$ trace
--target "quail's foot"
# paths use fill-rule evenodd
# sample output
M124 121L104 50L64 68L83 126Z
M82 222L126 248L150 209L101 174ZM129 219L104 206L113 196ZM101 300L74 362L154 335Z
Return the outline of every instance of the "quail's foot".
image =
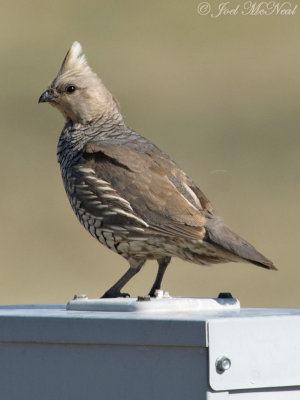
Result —
M108 291L104 293L104 295L100 298L118 298L122 297L123 298L129 298L130 296L131 295L127 293L123 293L121 292L108 290Z

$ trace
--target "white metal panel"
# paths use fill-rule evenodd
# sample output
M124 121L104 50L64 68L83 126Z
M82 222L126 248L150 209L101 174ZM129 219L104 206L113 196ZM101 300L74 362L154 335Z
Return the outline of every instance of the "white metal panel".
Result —
M230 400L228 392L207 392L205 400Z
M281 390L277 391L273 390L267 391L250 391L234 392L230 392L229 396L226 400L300 400L300 387L299 390ZM223 391L218 393L224 393ZM209 396L207 400L210 400ZM217 397L216 400L220 400ZM214 398L210 399L214 400Z
M178 312L187 311L191 312L200 311L219 311L223 312L240 310L240 304L238 300L233 298L182 298L178 297L174 298L152 298L148 297L139 299L135 298L123 298L101 299L89 299L86 297L70 301L67 305L67 310L76 311L101 311L124 312Z
M281 315L279 316L240 318L228 318L212 319L208 321L209 363L209 380L212 390L229 390L299 386L300 390L300 315ZM228 358L231 363L230 368L222 373L216 369L216 360L223 356Z

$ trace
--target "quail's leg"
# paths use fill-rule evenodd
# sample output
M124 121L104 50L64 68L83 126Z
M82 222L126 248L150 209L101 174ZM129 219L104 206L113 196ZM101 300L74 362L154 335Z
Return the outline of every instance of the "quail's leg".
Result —
M160 289L162 280L167 267L171 260L171 257L165 257L161 259L158 259L158 265L159 263L158 272L155 281L149 293L150 297L154 297L155 293L155 291Z
M142 260L142 262L139 258L139 260L130 260L130 267L124 275L107 291L106 291L102 297L103 298L108 298L125 297L129 297L131 296L127 293L121 293L121 290L130 279L140 271L146 260Z

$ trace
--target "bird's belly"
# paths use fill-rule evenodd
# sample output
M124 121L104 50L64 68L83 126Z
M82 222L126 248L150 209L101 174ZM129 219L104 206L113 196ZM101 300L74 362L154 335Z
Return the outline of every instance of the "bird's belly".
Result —
M91 235L108 248L127 259L136 257L140 258L155 259L168 256L171 257L178 257L187 261L195 262L195 255L194 251L200 252L201 245L201 241L189 240L179 237L171 237L147 232L137 231L109 225L106 226L101 219L96 218L87 212L73 207L75 213L81 223Z
M80 215L76 210L75 212L78 218L81 223L91 235L101 243L113 251L127 259L133 257L152 259L156 259L167 256L176 256L178 251L177 247L174 243L170 243L163 237L153 237L145 232L140 232L127 230L123 227L105 226L102 221L87 213L82 214Z

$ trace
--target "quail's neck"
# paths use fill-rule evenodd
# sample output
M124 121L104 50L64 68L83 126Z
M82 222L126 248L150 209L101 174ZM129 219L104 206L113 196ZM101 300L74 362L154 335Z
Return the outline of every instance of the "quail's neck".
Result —
M128 132L128 129L124 122L123 118L119 112L116 112L109 115L102 115L92 121L85 123L75 123L70 120L67 121L61 134L60 142L68 143L68 147L79 150L84 147L87 142L96 138L103 139L117 136L122 133Z

